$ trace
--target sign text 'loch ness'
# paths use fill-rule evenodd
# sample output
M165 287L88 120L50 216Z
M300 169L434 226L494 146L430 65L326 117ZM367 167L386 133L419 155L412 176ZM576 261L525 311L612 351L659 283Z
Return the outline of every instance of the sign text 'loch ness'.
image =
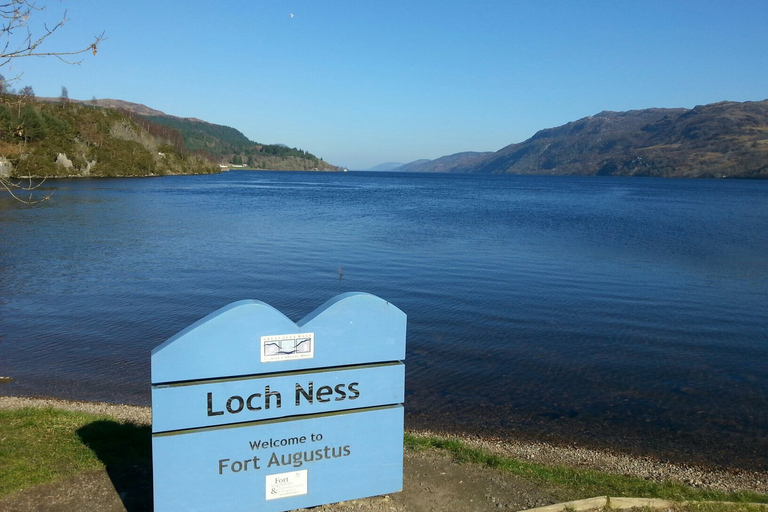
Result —
M336 296L296 324L263 301L241 301L222 308L172 337L152 352L153 456L155 511L177 510L228 511L260 503L259 510L275 512L400 491L402 486L404 371L406 315L395 306L371 294L351 293Z

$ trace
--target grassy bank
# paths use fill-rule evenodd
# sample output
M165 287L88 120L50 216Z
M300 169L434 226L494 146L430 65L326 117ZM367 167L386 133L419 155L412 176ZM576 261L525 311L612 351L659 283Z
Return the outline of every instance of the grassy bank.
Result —
M595 496L610 496L658 498L674 501L722 501L748 503L768 503L768 495L746 491L730 493L696 488L674 481L657 482L635 477L569 467L531 463L490 453L484 450L472 447L458 440L433 437L425 437L405 434L405 447L410 450L438 449L447 452L457 461L466 463L479 464L501 470L519 476L539 481L544 485L552 485L573 491L583 498Z
M110 417L50 408L25 408L0 411L0 496L48 482L62 480L84 471L106 468L111 471L127 466L151 468L151 434L149 426L117 421ZM768 495L751 492L737 492L729 493L695 488L673 481L655 482L635 477L619 475L578 468L531 463L490 453L457 440L406 434L405 439L406 450L412 452L429 450L445 453L461 463L483 465L529 480L542 487L553 487L570 490L569 494L583 498L603 495L614 496L661 498L676 501L716 501L768 503Z

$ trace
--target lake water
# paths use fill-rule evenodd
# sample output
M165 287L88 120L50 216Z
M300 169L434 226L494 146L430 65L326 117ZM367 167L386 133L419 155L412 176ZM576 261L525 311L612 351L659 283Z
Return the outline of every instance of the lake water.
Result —
M209 176L187 176L146 179L62 180L44 184L55 193L50 201L32 208L0 196L0 373L15 380L0 386L0 393L149 404L149 357L151 349L194 321L231 302L248 298L263 300L297 321L336 293L366 291L390 301L408 314L406 411L408 426L580 443L751 468L768 468L768 182L648 179L349 173L238 172Z

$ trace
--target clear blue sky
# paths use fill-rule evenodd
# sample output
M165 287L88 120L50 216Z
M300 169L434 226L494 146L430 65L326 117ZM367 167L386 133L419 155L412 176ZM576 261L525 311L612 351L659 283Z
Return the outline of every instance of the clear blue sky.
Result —
M303 148L335 164L361 170L386 161L406 162L464 151L491 151L528 138L537 131L606 110L619 111L652 107L687 107L724 100L744 101L768 99L768 1L764 0L486 0L223 0L216 2L192 0L38 0L47 5L47 15L58 19L66 8L69 21L48 43L48 49L68 49L89 44L92 35L107 32L97 56L87 56L79 66L69 66L54 59L20 59L1 70L6 77L24 72L17 86L32 85L38 96L58 96L65 85L72 99L115 98L144 104L173 115L198 118L235 127L252 140Z

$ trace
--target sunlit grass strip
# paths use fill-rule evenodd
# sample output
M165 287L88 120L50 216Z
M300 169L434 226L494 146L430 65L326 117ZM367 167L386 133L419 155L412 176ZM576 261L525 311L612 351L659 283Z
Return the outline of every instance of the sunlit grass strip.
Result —
M0 411L0 496L47 482L63 479L85 470L104 468L95 451L110 464L135 463L150 464L150 427L119 423L107 417L53 409L24 408L15 410ZM768 495L746 491L733 493L696 489L675 481L655 482L639 478L560 466L552 466L521 461L469 446L459 440L405 434L405 446L410 450L438 449L448 453L459 462L478 464L505 471L518 476L538 480L545 484L560 487L582 497L605 496L620 496L644 498L661 498L678 502L689 501L724 501L744 503L768 503ZM94 446L88 447L78 432ZM708 504L701 504L701 511L708 511Z
M766 508L763 506L745 503L728 503L707 502L703 503L686 503L684 507L686 511L691 512L765 512Z
M83 413L70 412L53 409L40 409L27 408L23 409L0 411L0 496L36 485L65 478L84 470L102 468L102 464L92 450L87 447L77 434L77 430L85 425L105 418Z
M768 504L721 502L702 502L698 501L684 502L676 502L668 500L653 498L627 498L602 496L528 509L528 512L576 512L580 511L597 512L615 512L623 510L629 510L635 512L657 512L661 510L668 512L765 512L768 508Z
M572 491L585 498L595 496L618 496L666 499L679 502L684 501L719 501L768 503L768 495L747 491L729 493L720 491L697 489L679 482L669 481L659 482L649 481L641 478L600 472L593 470L548 465L525 462L491 453L482 449L471 447L456 439L417 436L405 433L405 446L412 450L437 449L446 451L458 462L478 464L512 473L518 476L534 479Z

